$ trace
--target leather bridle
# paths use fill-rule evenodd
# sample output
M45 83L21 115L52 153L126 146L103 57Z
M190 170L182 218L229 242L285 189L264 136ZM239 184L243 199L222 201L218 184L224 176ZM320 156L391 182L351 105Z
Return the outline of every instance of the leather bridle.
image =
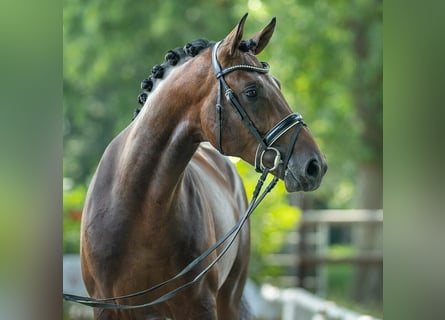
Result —
M291 113L279 122L263 136L262 136L237 98L235 94L225 80L224 76L234 71L240 70L260 73L264 74L268 73L270 68L267 63L261 61L262 67L250 65L242 64L235 65L222 69L217 58L217 52L218 48L223 40L215 44L212 51L212 62L218 83L216 107L218 127L216 137L218 150L221 154L225 154L222 147L222 112L223 108L222 101L222 91L224 91L224 95L226 99L239 114L243 122L257 141L258 145L255 156L255 171L262 173L266 167L263 162L263 158L267 151L271 151L275 153L273 168L269 168L269 172L277 169L279 165L284 163L286 169L288 160L283 159L279 150L272 146L276 141L290 129L294 127L297 132L294 136L290 143L288 153L292 150L296 141L299 131L305 124L301 115L297 113Z

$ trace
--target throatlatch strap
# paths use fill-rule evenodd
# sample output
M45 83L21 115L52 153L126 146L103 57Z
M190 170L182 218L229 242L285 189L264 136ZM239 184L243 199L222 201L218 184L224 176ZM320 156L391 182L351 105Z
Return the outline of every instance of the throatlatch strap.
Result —
M224 152L222 146L222 119L222 108L223 108L221 104L221 88L222 84L218 81L217 97L217 101L216 108L218 128L217 133L217 143L218 151L224 156Z

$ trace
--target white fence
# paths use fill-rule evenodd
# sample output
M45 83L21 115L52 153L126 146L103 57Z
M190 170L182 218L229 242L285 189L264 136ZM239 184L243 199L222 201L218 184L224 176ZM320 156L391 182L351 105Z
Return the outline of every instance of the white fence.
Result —
M278 302L282 305L281 316L281 320L380 320L367 315L362 315L341 307L332 302L323 299L303 289L299 288L280 289L269 285L263 285L261 289L261 294L264 299L271 302Z
M382 250L383 246L382 242L383 210L367 210L363 209L335 210L330 209L328 210L308 210L304 212L299 232L300 243L297 255L297 263L296 267L299 272L299 284L304 287L312 289L320 296L325 296L327 291L327 270L326 266L329 264L347 263L353 265L357 268L363 266L378 266L382 267L383 259ZM352 233L352 238L350 243L357 251L357 255L350 257L329 257L327 253L329 244L330 230L331 226L340 226L349 227ZM316 268L316 278L307 283L312 284L305 287L306 281L305 270L310 269L312 266Z
M348 210L310 210L304 211L298 230L294 230L289 233L281 250L265 256L264 261L268 266L277 266L283 268L283 275L273 278L273 283L280 287L302 287L321 296L326 296L328 289L327 284L327 266L334 264L348 264L356 268L362 267L381 268L383 263L382 246L382 240L383 210L366 210L350 209ZM331 233L334 228L337 235L342 231L343 237L342 244L350 246L351 253L344 255L329 255L329 251ZM368 233L364 236L363 231L373 231ZM363 244L363 239L371 240Z

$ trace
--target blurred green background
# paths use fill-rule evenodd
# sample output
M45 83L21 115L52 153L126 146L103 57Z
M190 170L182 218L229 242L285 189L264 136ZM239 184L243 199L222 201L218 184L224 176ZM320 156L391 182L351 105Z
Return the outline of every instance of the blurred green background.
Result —
M152 66L161 62L167 50L177 47L197 38L220 40L233 28L245 12L249 13L245 31L247 37L266 25L272 17L277 17L277 26L270 44L258 58L271 64L271 73L280 80L284 94L292 108L303 115L309 127L327 158L329 170L320 188L316 192L288 196L281 182L251 217L252 230L252 254L250 276L258 283L278 272L264 264L263 256L280 248L287 232L297 227L303 209L356 208L376 209L382 206L382 2L373 0L335 1L278 0L269 2L257 0L179 1L80 0L65 1L63 13L63 189L63 253L76 253L79 249L79 222L87 185L106 146L131 120L134 109L138 106L137 97L140 92L140 83L151 71ZM249 197L258 176L250 166L239 160L236 165L245 182ZM347 282L347 277L336 265L331 273L340 276L339 284Z
M45 0L34 1L4 0L0 2L0 69L0 220L0 255L1 259L0 278L0 319L60 319L62 311L62 218L60 214L62 207L62 89L63 8L69 1ZM440 319L443 315L444 278L445 262L442 245L445 241L443 205L443 166L445 151L441 148L444 84L443 60L445 49L443 38L445 3L441 1L410 2L389 0L384 2L384 133L384 200L385 212L384 245L384 286L385 318L397 320ZM252 27L253 12L245 4L241 6L239 15L227 15L227 28L238 21L244 9L251 13L246 27ZM283 16L270 12L279 18L276 36L286 31L286 26L281 23ZM271 46L264 54L274 55L279 48ZM206 36L207 32L200 31L190 38ZM257 19L258 27L263 26L270 17L266 17L265 21ZM74 2L70 4L82 6L87 3ZM153 1L146 1L146 7L150 7ZM325 181L333 172L331 166ZM137 79L135 93L141 79ZM275 75L278 66L272 66ZM159 56L156 63L163 59ZM334 5L338 2L328 1Z

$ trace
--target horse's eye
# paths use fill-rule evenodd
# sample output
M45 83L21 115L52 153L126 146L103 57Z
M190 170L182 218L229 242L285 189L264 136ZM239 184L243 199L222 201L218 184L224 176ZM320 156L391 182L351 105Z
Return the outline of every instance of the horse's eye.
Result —
M256 88L250 88L245 91L245 95L249 98L253 98L257 97L257 95L258 93Z

